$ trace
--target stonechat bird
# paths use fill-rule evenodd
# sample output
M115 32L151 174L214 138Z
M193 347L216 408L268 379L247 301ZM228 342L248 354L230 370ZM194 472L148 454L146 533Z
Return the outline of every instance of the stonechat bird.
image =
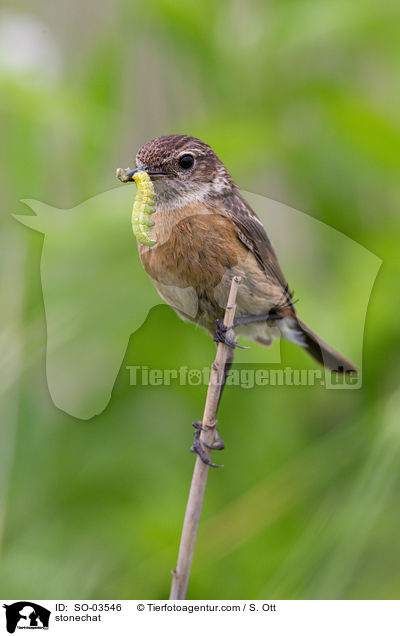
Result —
M224 341L233 349L238 343L227 338L222 322L233 275L241 276L236 302L235 333L254 340L261 345L269 346L274 338L280 337L299 345L321 364L340 373L356 372L353 364L325 342L298 317L291 292L271 242L260 220L242 195L225 166L209 145L194 137L185 135L167 135L156 138L142 146L136 156L137 169L118 174L123 181L130 181L138 170L147 172L154 187L154 213L150 216L154 223L151 233L156 242L153 246L138 244L141 261L161 297L185 320L191 321L207 329L216 341ZM226 369L226 375L232 362L232 354Z

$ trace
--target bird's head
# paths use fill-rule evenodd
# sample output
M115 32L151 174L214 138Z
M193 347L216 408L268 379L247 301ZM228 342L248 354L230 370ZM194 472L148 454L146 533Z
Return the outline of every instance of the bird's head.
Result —
M233 180L223 164L211 147L197 138L185 135L167 135L153 139L140 148L136 156L136 170L130 171L119 171L118 176L123 181L130 181L137 170L145 170L152 180L155 192L155 206L173 209L184 206L196 201L202 201L208 197L218 196L235 186Z

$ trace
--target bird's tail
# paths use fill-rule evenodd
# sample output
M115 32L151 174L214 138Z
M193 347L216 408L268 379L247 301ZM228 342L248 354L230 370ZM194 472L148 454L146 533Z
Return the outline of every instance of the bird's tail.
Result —
M304 323L297 317L297 327L303 337L303 345L309 354L323 366L340 373L356 373L357 371L356 367L347 359L329 345L321 338L316 334Z

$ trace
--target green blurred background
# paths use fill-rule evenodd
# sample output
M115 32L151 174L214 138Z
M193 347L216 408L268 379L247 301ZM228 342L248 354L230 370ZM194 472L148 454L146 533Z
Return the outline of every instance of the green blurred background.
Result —
M192 421L201 416L205 387L130 387L126 364L148 364L157 368L204 367L213 359L215 347L208 335L180 321L167 306L154 307L144 326L131 337L108 408L99 416L83 422L56 409L45 384L46 332L40 273L43 236L20 226L9 215L28 211L19 201L29 196L66 209L115 186L115 167L131 165L138 146L157 135L175 132L199 136L214 147L242 188L285 202L342 231L384 260L370 302L365 331L362 390L330 391L313 387L227 388L220 412L221 432L227 447L223 457L224 469L210 474L188 597L197 599L262 598L398 598L400 593L399 490L400 442L398 372L399 322L395 295L400 275L398 244L400 185L400 5L395 2L304 1L186 2L182 0L53 2L3 2L0 14L0 91L1 275L0 596L4 598L167 598L194 460L189 451ZM302 364L305 355L289 345L283 347L285 363ZM356 272L348 272L348 285L357 287ZM323 306L313 325L324 324Z

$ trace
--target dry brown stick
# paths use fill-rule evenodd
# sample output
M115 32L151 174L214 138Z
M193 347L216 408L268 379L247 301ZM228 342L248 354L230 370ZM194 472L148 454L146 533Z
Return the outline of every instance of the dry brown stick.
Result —
M190 573L205 490L209 466L203 462L199 456L197 456L194 469L191 486L184 519L176 570L172 571L173 578L170 595L171 600L185 599ZM205 406L202 421L202 428L199 441L211 445L215 439L216 415L221 391L225 365L229 352L229 346L219 342L215 360L212 365ZM233 277L223 323L228 329L226 333L228 337L233 337L233 331L232 327L236 308L236 297L241 278L236 276ZM210 449L204 446L204 453L209 458L211 453Z

